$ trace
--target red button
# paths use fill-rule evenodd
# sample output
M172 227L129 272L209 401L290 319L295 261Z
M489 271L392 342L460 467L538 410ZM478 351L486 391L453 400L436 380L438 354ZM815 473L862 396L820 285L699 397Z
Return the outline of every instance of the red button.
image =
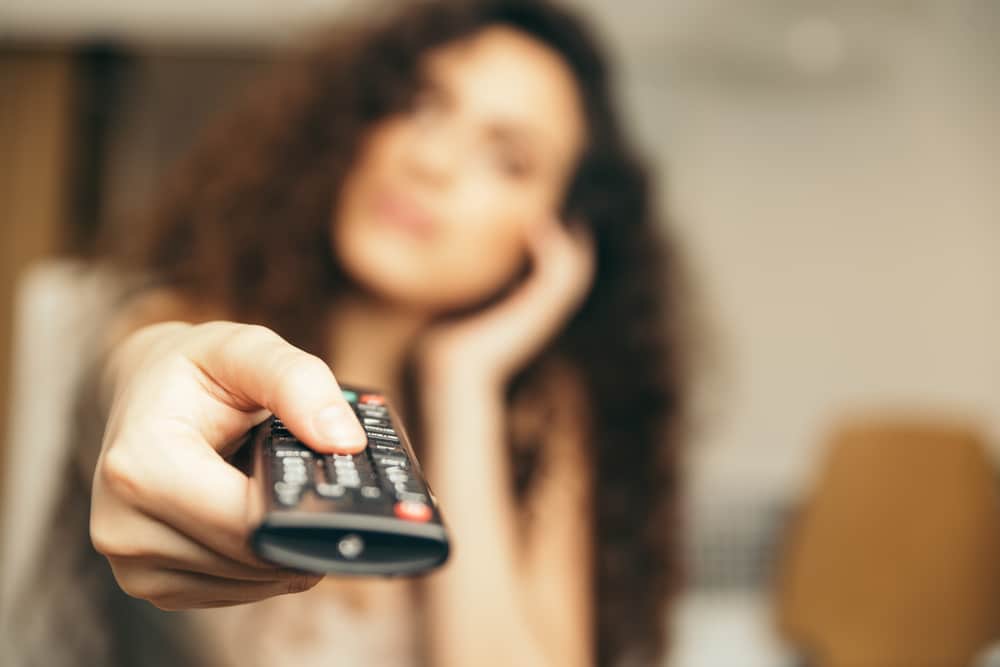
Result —
M402 501L395 504L395 513L399 518L411 521L421 522L425 522L431 519L432 514L431 508L425 503L414 501Z
M362 394L359 399L359 402L363 403L367 403L379 405L383 405L385 403L385 399L381 395L377 394Z

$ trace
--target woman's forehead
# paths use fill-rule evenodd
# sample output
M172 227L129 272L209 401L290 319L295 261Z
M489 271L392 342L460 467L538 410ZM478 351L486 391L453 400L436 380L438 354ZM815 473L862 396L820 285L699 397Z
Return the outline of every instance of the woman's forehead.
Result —
M579 153L585 131L582 104L577 83L570 68L558 53L540 41L512 27L494 26L480 31L470 38L442 46L428 54L423 67L432 84L441 87L469 112L490 123L499 123L533 140L543 141L547 148L568 155Z

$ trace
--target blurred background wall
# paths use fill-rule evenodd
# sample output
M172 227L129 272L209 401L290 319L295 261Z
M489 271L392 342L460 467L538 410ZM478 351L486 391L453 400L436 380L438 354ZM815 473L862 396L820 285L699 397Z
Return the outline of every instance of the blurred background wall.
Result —
M990 0L629 0L613 3L577 0L611 41L620 60L622 90L640 142L661 167L664 200L697 274L712 360L702 391L702 409L690 464L694 592L682 606L676 665L785 665L790 653L775 639L766 619L773 552L786 518L809 487L831 428L847 415L884 411L960 418L980 429L1000 457L1000 41L1000 5ZM145 200L166 164L191 141L201 123L243 85L272 51L295 39L301 27L356 6L347 0L300 0L252 5L235 1L116 3L109 0L5 0L0 9L0 222L4 233L0 330L8 332L13 278L26 263L46 254L85 253L98 225L128 233L128 213Z

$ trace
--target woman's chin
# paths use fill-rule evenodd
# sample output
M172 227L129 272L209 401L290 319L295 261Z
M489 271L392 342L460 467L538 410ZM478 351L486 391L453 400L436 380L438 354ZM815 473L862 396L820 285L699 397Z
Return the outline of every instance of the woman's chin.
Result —
M349 270L349 278L361 292L377 300L408 311L417 311L436 315L471 308L484 301L490 296L445 288L436 282L428 281L426 276L416 272L390 271L385 270L377 272Z
M412 252L404 252L390 243L378 249L368 244L355 244L352 248L353 252L337 252L339 262L348 279L361 291L380 300L403 308L436 314L442 314L472 310L489 303L506 292L523 277L527 267L525 262L513 267L499 266L488 271L473 272L470 266L448 267L427 258L414 257Z

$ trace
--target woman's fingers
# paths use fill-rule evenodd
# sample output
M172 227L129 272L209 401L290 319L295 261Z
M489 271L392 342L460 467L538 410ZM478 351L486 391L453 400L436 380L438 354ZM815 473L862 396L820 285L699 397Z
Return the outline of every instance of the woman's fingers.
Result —
M138 334L139 342L130 346L128 363L121 364L122 387L117 393L95 477L93 514L100 518L119 506L134 507L234 561L251 565L256 562L248 543L255 517L249 516L251 486L248 478L219 455L270 410L281 416L289 428L308 444L325 451L354 451L365 446L366 436L325 362L291 345L264 327L221 322L194 326L157 325L156 330Z
M572 312L580 303L592 284L595 261L593 240L588 231L582 227L567 229L557 222L550 221L533 231L528 244L533 263L533 270L512 301L512 320L520 316L537 318L535 329L546 339Z
M557 222L549 221L533 231L528 240L528 247L532 262L532 270L521 286L502 303L497 311L491 314L492 318L507 325L505 331L515 345L527 335L531 343L548 338L578 304L589 288L593 274L593 241L585 229L567 230Z
M235 580L198 573L168 569L141 562L120 561L111 565L121 588L129 595L147 600L163 610L175 610L244 604L283 594L305 591L314 586L321 580L321 576L304 574L270 581L251 581Z
M569 231L556 221L548 221L532 231L528 239L528 247L532 262L532 270L521 284L499 303L482 312L461 320L441 325L427 335L421 348L422 366L432 374L467 368L486 368L486 375L494 381L506 377L524 364L553 337L584 298L592 282L595 262L593 241L588 231L582 228Z
M318 583L322 576L286 570L258 560L249 553L246 563L234 560L211 549L156 519L142 514L129 506L120 505L114 510L92 515L91 534L96 549L107 557L120 587L130 595L148 600L162 609L169 610L224 606L251 602L282 594L303 591Z
M221 399L237 409L247 410L265 408L279 416L293 433L306 444L322 452L357 452L365 447L366 436L330 369L324 361L293 346L272 331L264 327L223 322L201 324L201 335L195 336L185 352L191 360L207 377Z
M219 456L186 424L171 424L143 437L126 429L101 455L95 475L91 528L93 532L124 512L137 511L155 518L194 540L233 560L251 565L260 563L248 546L252 527L248 499L251 489L250 479ZM138 548L155 548L155 542L147 542L138 535L130 538Z
M296 573L256 559L248 563L234 560L211 549L156 519L132 510L117 512L115 517L98 518L92 519L91 534L95 548L113 563L143 563L171 569L190 571L224 578L251 581L271 581L295 578Z
M107 556L123 589L166 608L238 603L299 590L318 582L318 578L278 569L255 557L249 541L257 519L251 496L254 490L248 477L222 457L270 412L276 413L303 442L321 451L356 452L367 444L365 434L325 362L291 345L264 327L217 322L199 325L165 323L143 328L121 343L109 364L112 406L94 479L91 512L91 535L96 548Z

